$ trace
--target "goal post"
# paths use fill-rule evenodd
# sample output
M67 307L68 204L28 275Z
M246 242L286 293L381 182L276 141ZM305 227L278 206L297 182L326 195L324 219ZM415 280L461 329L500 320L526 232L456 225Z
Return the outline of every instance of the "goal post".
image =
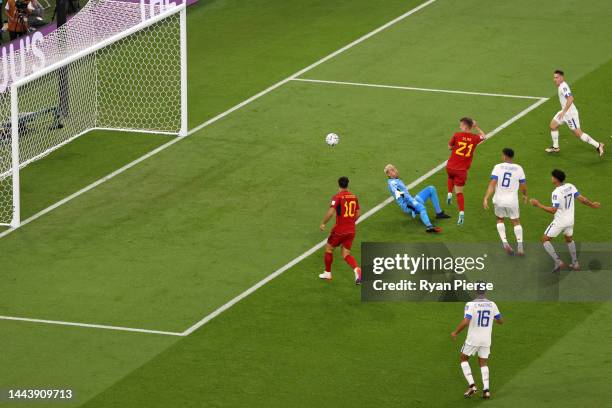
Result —
M20 171L27 165L43 158L64 145L93 130L111 130L146 133L165 134L179 137L187 135L187 80L186 5L170 3L165 0L143 0L139 3L132 0L91 0L83 9L64 25L45 37L37 33L22 40L18 50L3 49L0 59L0 189L0 224L17 228L21 223Z

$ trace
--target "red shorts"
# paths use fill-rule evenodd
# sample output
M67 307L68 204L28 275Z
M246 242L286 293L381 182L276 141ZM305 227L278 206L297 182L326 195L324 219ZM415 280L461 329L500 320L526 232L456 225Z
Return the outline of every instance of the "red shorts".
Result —
M351 249L355 235L355 233L337 233L332 231L328 238L327 243L331 246L335 248L341 245L345 248L349 250Z
M467 170L465 170L451 169L447 167L446 169L448 176L449 180L451 180L455 186L464 186L466 182L468 173Z

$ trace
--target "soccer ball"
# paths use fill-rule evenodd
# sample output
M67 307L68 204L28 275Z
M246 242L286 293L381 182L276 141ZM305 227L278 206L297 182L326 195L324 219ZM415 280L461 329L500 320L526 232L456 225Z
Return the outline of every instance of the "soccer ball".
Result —
M326 143L330 146L334 146L338 144L339 142L339 137L337 134L333 133L329 133L326 137L325 139Z

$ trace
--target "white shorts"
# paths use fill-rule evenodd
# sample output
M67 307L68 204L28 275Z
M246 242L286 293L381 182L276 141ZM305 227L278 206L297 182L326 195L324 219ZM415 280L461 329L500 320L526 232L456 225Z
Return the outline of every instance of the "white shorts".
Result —
M571 112L567 112L562 120L558 120L558 115L563 111L559 111L553 118L553 121L560 125L564 123L572 130L580 129L580 124L579 115L577 111Z
M470 356L477 354L479 358L487 359L489 357L490 353L490 347L480 346L473 346L466 343L465 342L461 349L461 353L465 355Z
M494 205L494 212L497 217L502 218L518 219L519 217L519 207L517 206L500 206Z
M554 221L546 228L544 235L552 238L556 237L560 234L563 233L563 235L568 236L573 236L573 225L560 226L559 224Z

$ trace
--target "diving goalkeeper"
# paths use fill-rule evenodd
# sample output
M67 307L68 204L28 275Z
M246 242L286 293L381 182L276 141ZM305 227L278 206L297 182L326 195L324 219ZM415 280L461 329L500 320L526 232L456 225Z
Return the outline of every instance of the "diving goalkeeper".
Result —
M426 200L431 200L436 213L436 219L444 219L451 218L441 209L435 187L430 185L425 188L416 195L416 197L412 197L404 183L399 177L399 173L396 167L392 163L385 166L384 171L388 178L387 182L389 190L396 202L404 212L410 215L414 218L418 214L422 223L426 226L426 232L431 233L438 233L442 231L441 228L433 225L430 220L425 206Z

